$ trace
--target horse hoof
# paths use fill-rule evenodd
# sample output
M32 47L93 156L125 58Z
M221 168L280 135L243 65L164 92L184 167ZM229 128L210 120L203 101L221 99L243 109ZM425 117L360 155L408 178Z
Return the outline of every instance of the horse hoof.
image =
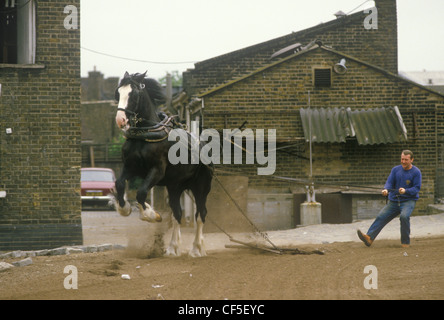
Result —
M125 202L125 206L123 208L121 208L117 201L115 206L118 212L121 216L127 217L131 214L132 210L131 205L130 206L129 202Z
M179 257L181 254L180 249L175 247L171 247L171 246L167 248L165 253L164 256L167 257Z
M207 255L205 251L199 252L201 251L193 249L189 252L189 256L193 258L198 258L205 257Z
M161 223L163 220L160 214L156 212L155 213L155 217L154 219L146 216L141 214L140 219L143 221L151 223Z
M163 220L161 215L157 212L156 213L156 217L155 221L158 223L161 223L162 221Z
M141 205L139 205L140 217L141 220L144 221L151 223L159 223L163 221L162 217L159 213L154 211L148 204L146 204L146 208L144 211Z
M193 249L190 250L189 255L190 257L194 258L198 258L207 256L205 249L201 246L200 245L198 246L194 246Z

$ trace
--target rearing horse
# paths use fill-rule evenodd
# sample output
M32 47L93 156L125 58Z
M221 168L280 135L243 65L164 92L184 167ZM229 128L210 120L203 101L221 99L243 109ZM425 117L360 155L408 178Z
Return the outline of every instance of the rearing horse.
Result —
M150 222L161 222L162 218L146 201L149 190L156 185L166 186L169 196L169 204L173 213L173 231L171 241L165 255L180 256L180 225L182 217L182 210L180 204L181 193L186 190L191 190L194 196L197 210L195 217L195 225L196 233L190 255L194 257L206 256L204 245L203 228L207 214L206 203L207 197L210 191L213 172L211 167L201 164L182 164L172 165L168 158L169 149L176 142L168 141L168 133L173 127L171 119L164 114L158 113L154 100L163 98L160 86L155 80L146 78L146 73L129 75L127 71L116 90L116 99L119 103L116 118L116 123L124 132L127 139L122 148L123 169L120 176L116 182L116 209L123 216L129 216L131 212L131 205L125 199L125 190L126 182L136 177L142 178L143 182L137 193L137 199L141 219Z

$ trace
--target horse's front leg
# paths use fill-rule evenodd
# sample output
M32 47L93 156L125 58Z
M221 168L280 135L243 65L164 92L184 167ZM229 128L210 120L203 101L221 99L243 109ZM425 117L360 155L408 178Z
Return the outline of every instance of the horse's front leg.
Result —
M157 170L152 170L147 176L144 181L142 185L138 190L137 195L138 207L139 205L140 218L142 221L146 221L151 223L162 222L162 218L160 214L155 211L146 201L148 195L148 191L156 185L160 180L161 176Z
M132 210L130 204L127 200L126 202L125 196L126 182L129 176L128 177L127 171L124 167L120 176L116 181L115 184L117 194L116 196L115 203L115 207L118 213L121 215L126 217L130 215Z

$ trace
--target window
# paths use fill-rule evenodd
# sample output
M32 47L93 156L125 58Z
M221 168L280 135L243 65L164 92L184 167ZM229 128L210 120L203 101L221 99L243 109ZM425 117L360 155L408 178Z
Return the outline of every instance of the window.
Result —
M0 64L35 64L36 35L35 16L35 0L0 0Z
M99 181L106 182L114 182L115 180L114 174L111 170L107 171L101 170L82 170L81 173L81 181L84 182L101 182Z
M314 68L314 86L317 87L331 87L331 68Z
M0 0L0 63L17 63L17 10L14 3L10 3L10 0Z

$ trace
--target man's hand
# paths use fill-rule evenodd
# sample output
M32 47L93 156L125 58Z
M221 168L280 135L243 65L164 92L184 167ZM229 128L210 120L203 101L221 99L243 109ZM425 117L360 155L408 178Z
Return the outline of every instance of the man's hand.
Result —
M406 190L404 188L400 188L399 191L400 194L402 195L406 193Z
M387 189L383 189L385 190L382 190L382 194L384 197L388 196L388 192L389 193Z

